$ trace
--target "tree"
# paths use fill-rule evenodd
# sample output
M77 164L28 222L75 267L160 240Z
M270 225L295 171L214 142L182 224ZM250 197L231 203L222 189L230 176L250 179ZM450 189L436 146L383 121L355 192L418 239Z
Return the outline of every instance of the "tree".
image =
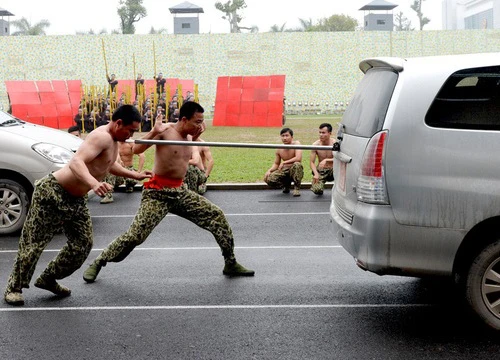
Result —
M88 30L90 31L76 31L75 35L93 35L98 34L92 29ZM100 35L108 34L107 29L103 28L97 33Z
M284 24L280 26L276 24L275 24L270 28L269 32L282 32L286 31L285 29L286 23L286 21Z
M420 26L420 30L423 30L423 27L430 22L430 19L426 17L424 17L422 12L421 9L423 1L426 1L424 0L414 0L413 5L411 5L411 7L417 14L417 18L418 16Z
M304 19L300 18L297 20L299 20L301 27L302 28L298 31L309 31L309 30L313 25L313 21L311 18L307 19Z
M346 15L333 15L328 18L324 18L320 19L316 25L309 27L307 31L323 31L327 32L338 31L354 31L358 25L358 21L356 19Z
M396 14L395 19L395 26L394 24L395 31L411 31L415 29L411 26L411 21L405 16L404 16L403 12L400 12Z
M16 36L21 35L46 35L45 28L50 27L50 22L44 19L37 23L33 25L24 17L22 19L16 20L11 23L14 26L19 30L12 33L12 35Z
M167 34L168 32L167 28L161 28L157 30L152 26L149 32L149 34Z
M121 5L117 10L121 23L121 29L123 34L135 34L135 27L134 23L147 16L147 12L146 8L142 4L144 0L120 0L119 4Z
M221 11L226 15L221 18L227 20L228 20L230 25L230 33L237 33L241 32L242 27L239 26L239 24L243 18L242 16L238 14L238 11L243 9L247 7L245 0L230 0L225 3L217 2L215 4L216 9Z

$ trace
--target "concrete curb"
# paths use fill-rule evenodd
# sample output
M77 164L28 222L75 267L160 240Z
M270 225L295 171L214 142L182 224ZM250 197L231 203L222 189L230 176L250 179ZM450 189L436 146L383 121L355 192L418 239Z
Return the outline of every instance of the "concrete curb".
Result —
M207 183L207 190L274 190L265 183ZM301 189L310 189L312 183L308 182L309 183L301 183ZM137 184L134 186L134 190L138 191L142 191L142 184ZM325 183L325 189L331 189L334 183ZM120 185L117 190L121 191L125 191L125 185Z
M207 190L274 190L265 183L225 183L213 184L207 183ZM301 183L301 189L310 189L312 183ZM324 185L326 189L331 189L334 183L328 183Z

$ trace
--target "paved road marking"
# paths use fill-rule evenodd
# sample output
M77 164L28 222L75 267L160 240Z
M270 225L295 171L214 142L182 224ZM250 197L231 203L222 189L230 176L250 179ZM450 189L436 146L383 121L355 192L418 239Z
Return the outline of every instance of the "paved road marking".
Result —
M328 249L343 248L339 245L335 245L331 246L236 246L235 248L236 250L240 249ZM135 251L159 251L163 250L166 251L189 250L216 250L220 251L220 247L211 247L161 247L157 248L147 247L138 247L133 250ZM19 251L16 249L14 250L0 250L0 254L3 253L16 253ZM59 252L61 249L45 249L44 252ZM93 248L92 251L103 251L104 249Z
M304 305L287 304L283 305L192 305L152 306L113 306L67 307L18 307L0 308L0 312L17 312L40 311L89 311L112 310L221 310L244 309L326 309L373 308L396 308L433 307L438 306L433 304L316 304Z
M297 215L301 216L308 215L330 215L330 212L303 212L301 213L249 213L233 214L229 214L225 213L226 217L239 216L278 216ZM135 216L135 214L130 215L98 215L90 216L93 218L131 218ZM177 216L177 215L170 213L166 216Z

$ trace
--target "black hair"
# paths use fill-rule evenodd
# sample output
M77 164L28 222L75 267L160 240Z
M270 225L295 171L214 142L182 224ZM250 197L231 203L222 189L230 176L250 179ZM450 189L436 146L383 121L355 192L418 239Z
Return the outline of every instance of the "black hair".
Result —
M199 104L195 102L184 102L180 109L179 118L180 120L184 117L187 119L191 119L197 111L199 113L204 113L204 108Z
M121 119L124 125L126 126L131 124L134 122L141 122L141 116L139 112L136 107L132 106L134 105L125 104L118 107L113 113L111 120L114 121Z
M68 133L71 133L77 131L80 133L80 127L75 125L68 128Z
M321 129L325 127L327 128L329 133L333 132L332 131L332 125L328 123L322 123L319 127L319 129Z
M280 135L281 135L287 132L290 133L290 134L293 138L293 130L287 127L285 128L284 128L280 131Z

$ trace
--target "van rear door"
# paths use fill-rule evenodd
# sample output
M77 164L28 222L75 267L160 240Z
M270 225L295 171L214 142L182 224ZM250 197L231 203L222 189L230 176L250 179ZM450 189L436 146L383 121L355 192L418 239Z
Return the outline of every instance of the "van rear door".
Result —
M335 179L335 186L333 192L333 205L338 214L348 223L352 223L354 211L357 201L357 195L355 191L360 171L363 155L370 139L377 133L383 129L384 121L395 86L398 79L398 72L403 70L401 59L373 59L364 61L360 65L360 69L366 73L358 86L346 110L339 128L338 136L340 141L340 149L335 155L334 167Z

